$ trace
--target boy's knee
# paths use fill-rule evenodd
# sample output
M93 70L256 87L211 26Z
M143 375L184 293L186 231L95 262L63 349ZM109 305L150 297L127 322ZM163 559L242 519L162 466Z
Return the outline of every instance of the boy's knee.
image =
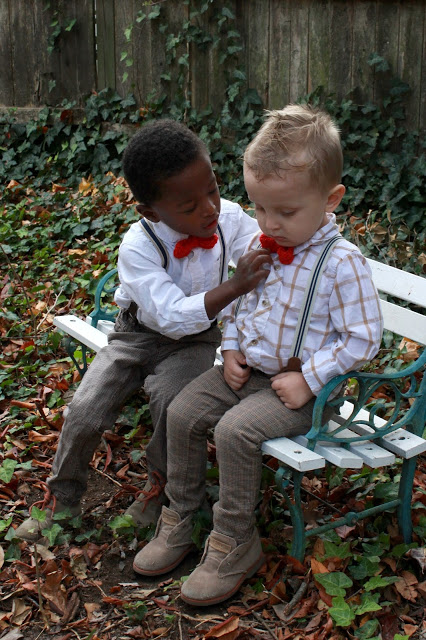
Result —
M188 411L186 403L181 400L178 396L172 400L167 409L167 421L168 429L172 426L175 431L183 422L187 423Z
M215 427L215 432L214 436L216 447L222 451L234 450L238 451L245 440L244 435L244 423L229 419L227 415L225 414Z

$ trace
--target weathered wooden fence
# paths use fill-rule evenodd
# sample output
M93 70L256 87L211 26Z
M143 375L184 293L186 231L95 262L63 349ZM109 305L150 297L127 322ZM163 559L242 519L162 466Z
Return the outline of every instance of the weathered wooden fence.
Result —
M397 75L411 86L407 112L407 125L426 129L426 0L215 0L207 13L192 18L210 33L217 27L211 16L217 8L228 7L235 16L232 28L239 31L243 48L239 55L246 72L249 86L257 89L266 107L277 108L304 95L319 85L341 97L353 90L358 101L377 100L388 92L391 75ZM58 104L64 99L73 100L79 105L90 91L107 87L116 88L122 96L132 91L141 105L152 90L164 90L160 76L166 71L165 35L159 31L159 20L136 22L137 12L148 5L161 6L162 22L167 21L169 33L177 32L190 14L191 5L200 6L202 0L191 0L189 4L176 0L62 0L0 0L0 104L4 106L27 107ZM189 59L189 85L192 104L199 109L210 104L216 109L220 107L226 87L224 70L218 62L219 50L188 47ZM383 56L391 66L388 74L375 74L367 59L374 51ZM58 25L63 26L52 51L48 54L48 46ZM124 50L133 58L133 66L126 67L121 59ZM131 43L126 42L125 31L130 24L134 24ZM123 82L125 70L129 77Z

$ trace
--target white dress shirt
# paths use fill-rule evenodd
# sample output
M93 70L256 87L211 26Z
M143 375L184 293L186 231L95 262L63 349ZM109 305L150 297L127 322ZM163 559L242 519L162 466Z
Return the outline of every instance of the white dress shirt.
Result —
M373 357L380 347L383 325L380 303L368 264L356 246L343 239L333 246L326 268L320 281L302 356L302 374L315 396L332 377L358 368ZM236 300L223 311L224 329L221 350L238 349L245 355L248 365L271 375L276 374L287 365L308 278L313 267L321 245L338 233L334 214L328 213L328 224L318 230L310 240L294 248L294 261L289 265L281 265L276 254L272 254L274 262L267 280L260 283L255 290L244 296L236 319L234 313ZM250 243L248 250L258 247L258 234Z
M163 267L158 250L142 229L140 222L132 224L126 233L119 248L118 269L120 284L115 294L115 300L119 307L127 309L133 300L138 306L137 319L146 326L167 336L174 339L201 332L209 328L212 322L207 315L204 303L205 293L220 284L221 253L222 249L220 240L209 250L196 248L185 258L177 259L172 255L176 242L189 236L173 230L162 222L152 223L152 228L167 250L169 261L167 272ZM240 205L221 198L221 210L219 220L226 246L224 280L227 279L227 266L230 260L236 263L253 236L259 229L257 221L244 212Z

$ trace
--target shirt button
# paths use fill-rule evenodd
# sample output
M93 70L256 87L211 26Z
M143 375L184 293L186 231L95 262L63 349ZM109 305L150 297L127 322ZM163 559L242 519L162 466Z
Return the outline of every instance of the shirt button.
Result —
M275 271L279 271L280 267L278 265L274 265L274 269Z
M269 305L269 301L267 300L262 300L262 305L265 307Z
M255 339L251 341L250 344L252 346L256 346L258 344L258 340L256 339Z

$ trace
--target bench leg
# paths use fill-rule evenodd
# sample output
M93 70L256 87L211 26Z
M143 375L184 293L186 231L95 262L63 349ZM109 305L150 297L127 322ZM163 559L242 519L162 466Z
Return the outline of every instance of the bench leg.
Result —
M72 360L78 371L82 379L88 367L87 362L87 349L86 345L79 343L69 336L64 339L64 345L68 354ZM82 356L82 365L75 357L75 353L78 348L81 348Z
M413 483L417 460L417 456L403 461L399 492L400 503L398 507L398 520L399 528L405 543L410 543L412 539L412 525L411 506Z
M276 473L276 480L280 490L285 500L290 513L293 527L293 537L291 549L291 556L303 562L305 553L306 543L306 536L301 499L301 485L304 474L304 472L292 471L294 498L294 502L291 501L286 490L289 483L289 478L283 476L287 470L281 466Z

